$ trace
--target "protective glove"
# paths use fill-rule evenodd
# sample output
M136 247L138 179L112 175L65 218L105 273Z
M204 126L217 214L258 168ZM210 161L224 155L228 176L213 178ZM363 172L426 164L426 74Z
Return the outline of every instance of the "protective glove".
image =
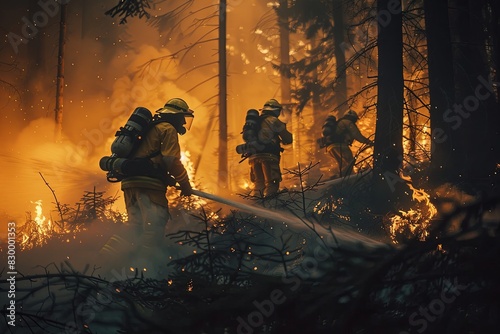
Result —
M181 192L180 196L191 196L192 194L192 187L189 181L186 181L179 184Z
M174 177L170 174L164 174L162 175L164 183L168 186L174 186L176 185L176 181Z

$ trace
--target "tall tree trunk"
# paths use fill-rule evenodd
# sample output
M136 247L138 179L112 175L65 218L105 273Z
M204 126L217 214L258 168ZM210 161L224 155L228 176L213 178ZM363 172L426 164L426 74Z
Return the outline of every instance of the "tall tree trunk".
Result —
M219 7L219 42L218 46L219 50L219 153L219 164L218 185L221 190L227 190L228 184L228 171L227 132L227 77L226 44L226 16L227 0L220 0Z
M490 0L490 5L492 9L492 22L491 26L493 49L493 59L495 66L495 71L496 73L495 80L497 83L496 90L497 88L497 104L500 104L500 83L500 66L500 2L496 0Z
M448 0L424 0L425 22L427 42L429 82L430 102L431 137L431 170L430 179L432 183L453 181L457 179L460 173L460 158L457 144L460 138L456 138L457 133L453 131L452 123L445 121L447 113L452 109L455 95L454 84L453 54L450 33L448 9Z
M81 39L83 39L87 36L89 32L88 30L89 26L87 22L91 19L90 16L90 9L89 7L90 5L88 1L81 1L81 16L80 14L81 20Z
M281 72L280 82L281 94L281 100L282 104L290 104L291 100L290 69L289 71L290 57L290 44L289 29L288 6L288 0L280 0L279 4L278 15L279 24L280 42L280 50Z
M313 122L311 130L307 132L307 142L312 143L311 150L311 156L308 158L312 161L316 161L320 160L322 155L322 151L316 143L316 139L320 136L322 126L326 117L321 101L321 86L319 83L318 69L317 65L311 72L311 77L313 85L311 103L312 101L312 114ZM316 49L317 45L316 35L310 39L312 50ZM311 61L317 63L317 58L321 56L316 54Z
M374 189L377 194L376 199L378 208L382 210L390 209L393 203L398 200L399 193L396 187L403 183L394 181L398 176L403 154L402 138L403 132L403 60L402 23L401 0L378 0L377 5L378 33L378 92L377 113L376 132L374 152Z
M344 20L344 15L343 0L332 0L333 8L333 13L332 13L334 24L333 30L334 46L334 52L336 64L336 83L334 89L334 105L338 106L338 115L341 116L346 112L348 107L345 103L347 99L346 65L345 60L345 52L344 48L346 35Z
M41 116L39 107L40 103L40 96L48 96L48 91L52 92L52 80L45 80L53 75L52 68L52 63L47 56L47 49L50 48L48 38L38 29L33 31L31 27L28 31L33 34L33 38L30 39L28 43L19 45L20 50L28 54L25 74L22 78L19 86L23 88L23 92L20 104L24 110L30 110L30 114L35 118ZM27 2L29 13L35 13L41 9L36 1ZM24 46L27 50L23 50ZM42 116L47 116L47 113Z
M280 40L280 50L281 74L280 78L281 100L286 116L288 129L291 133L296 134L296 127L294 127L294 116L291 101L291 84L290 79L291 75L289 66L290 64L290 40L288 0L280 0L278 9L277 9ZM282 156L282 166L292 166L299 160L298 156L294 156L294 152L298 152L295 147L298 145L296 140L293 140L291 153L289 150L285 150Z
M64 98L63 99L64 85L64 70L65 44L67 25L66 21L67 15L67 4L61 4L60 7L60 17L59 40L58 55L57 78L56 98L55 113L55 141L61 141L62 137L63 106Z
M500 2L497 0L488 0L489 6L491 10L491 15L489 27L488 29L490 37L489 43L492 45L491 58L492 60L494 73L493 80L497 83L495 91L496 95L495 103L491 110L489 110L490 116L492 120L490 123L492 127L491 131L493 135L489 142L497 143L492 154L496 163L500 163L500 88Z
M462 175L461 180L464 184L469 186L471 191L476 191L479 184L487 185L488 179L493 175L496 165L493 153L498 143L492 142L493 138L499 139L495 134L495 127L492 123L497 116L498 112L493 110L495 106L493 90L490 80L490 76L486 54L486 41L483 24L481 20L484 7L484 0L455 0L456 10L456 23L455 27L456 37L455 62L456 66L455 71L457 94L456 98L457 102L454 114L456 130L462 139L461 154Z

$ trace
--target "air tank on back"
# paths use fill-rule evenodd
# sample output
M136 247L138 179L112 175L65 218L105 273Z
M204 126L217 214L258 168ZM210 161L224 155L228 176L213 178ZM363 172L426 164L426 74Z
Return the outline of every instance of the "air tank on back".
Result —
M128 157L137 147L138 143L139 143L144 131L152 119L152 113L147 109L143 107L137 107L134 111L124 126L116 133L116 137L111 146L111 151L113 156L124 158Z
M134 111L124 126L119 129L116 134L116 137L111 146L111 156L102 157L99 162L99 165L102 170L107 171L107 180L110 182L118 182L122 180L123 176L123 167L126 165L127 159L134 151L137 148L146 132L152 119L152 115L150 111L143 107L137 107Z
M258 136L257 130L259 122L259 112L255 109L249 109L247 112L243 129L242 136L245 142L251 142L257 140L257 136Z

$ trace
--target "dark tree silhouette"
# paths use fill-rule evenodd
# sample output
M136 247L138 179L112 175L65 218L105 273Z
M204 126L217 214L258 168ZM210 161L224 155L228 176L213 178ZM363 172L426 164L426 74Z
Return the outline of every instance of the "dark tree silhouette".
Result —
M449 2L453 10L452 33L455 42L454 57L455 70L456 104L450 114L449 120L457 133L457 138L461 140L459 144L462 160L459 165L461 180L470 191L475 192L480 184L487 184L489 178L493 177L497 162L498 139L497 126L494 121L498 119L498 108L490 81L490 70L486 45L486 37L484 24L482 20L485 7L485 1L472 2L465 0L454 0Z
M65 59L66 31L67 33L67 4L62 4L60 7L59 39L58 46L57 76L56 81L57 85L56 90L55 117L55 141L61 141L62 137L63 108L64 100L64 88L65 84L64 81Z
M424 0L428 61L430 104L431 134L431 181L442 182L457 180L459 174L458 167L461 158L456 148L458 140L454 137L457 135L453 130L450 123L445 121L443 116L448 109L452 108L454 101L454 78L452 58L452 49L448 13L448 0Z
M377 205L384 207L389 204L394 195L393 191L395 190L391 181L399 172L403 155L402 139L403 129L403 46L401 1L379 0L377 4L378 29L378 78L377 83L378 91L377 112L376 133L374 151L374 177L375 184L374 189L377 194ZM396 11L389 11L389 8L400 8ZM393 6L396 2L397 6Z
M106 15L110 15L112 17L116 16L121 17L120 23L123 24L127 22L127 18L136 16L140 18L145 17L149 19L150 15L147 10L150 8L150 0L119 0L117 4L113 7L105 12Z
M337 105L341 115L347 110L347 106L345 102L347 101L347 88L346 67L345 50L346 30L344 20L345 17L344 10L345 5L343 0L332 0L333 35L334 48L336 67L336 81L333 88L334 90L334 104Z

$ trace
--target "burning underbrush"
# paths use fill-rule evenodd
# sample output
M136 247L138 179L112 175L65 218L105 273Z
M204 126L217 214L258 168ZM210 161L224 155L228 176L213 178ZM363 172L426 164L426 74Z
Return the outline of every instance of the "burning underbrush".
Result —
M413 186L411 177L407 177L402 173L400 173L400 178L405 181L411 194L411 199L412 207L406 211L402 210L398 210L398 212L389 214L385 217L385 222L388 227L391 238L394 243L403 242L411 238L416 238L421 241L424 241L430 235L431 223L437 213L437 209L430 199L431 195L423 189L418 189Z
M26 222L17 230L17 244L20 250L27 250L44 246L52 239L67 242L76 239L78 234L87 230L92 223L99 222L105 224L123 224L126 219L126 214L119 212L113 206L118 197L104 197L104 192L97 191L94 187L94 191L85 191L80 201L73 206L67 204L55 203L55 210L49 210L48 219L44 213L42 200L32 202L35 208L33 214L30 210L26 214ZM58 218L54 219L52 214L56 214Z

